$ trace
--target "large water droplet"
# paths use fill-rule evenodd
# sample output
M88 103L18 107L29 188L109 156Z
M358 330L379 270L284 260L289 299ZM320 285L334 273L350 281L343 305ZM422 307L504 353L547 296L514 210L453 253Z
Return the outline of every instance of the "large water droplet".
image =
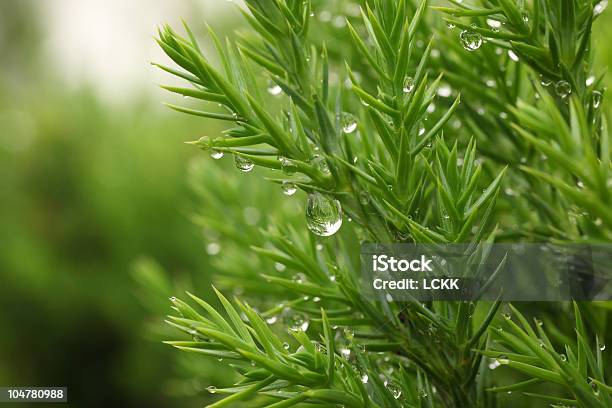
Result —
M593 15L596 16L600 15L606 9L608 5L608 0L600 0L593 8Z
M555 92L559 97L564 98L568 97L571 94L572 90L571 86L568 81L563 80L559 80L555 85Z
M404 93L410 93L414 88L414 80L412 77L408 76L407 75L404 79L403 83L403 87L402 89Z
M339 201L333 198L321 194L317 192L309 193L306 211L306 215L307 225L310 231L319 236L331 236L339 230L342 224L342 210Z
M340 121L341 120L342 131L347 134L352 133L357 127L357 123L355 118L352 114L344 112L341 115Z
M290 196L294 194L297 190L297 189L296 185L292 182L286 180L281 183L281 188L284 195Z
M602 351L605 351L606 347L606 345L604 344L600 344L599 348L601 352Z
M512 50L508 50L508 54L509 58L515 62L518 62L519 60L519 58L516 53Z
M212 394L215 394L217 392L217 388L214 386L212 385L207 387L207 391Z
M482 44L482 37L479 33L469 30L463 30L460 34L460 40L464 48L468 51L474 51L480 48Z
M365 374L362 374L360 378L361 382L365 384L368 383L369 379L369 378L368 374L364 373Z
M249 159L238 155L234 155L234 161L236 168L243 172L248 172L252 171L254 167L254 163Z

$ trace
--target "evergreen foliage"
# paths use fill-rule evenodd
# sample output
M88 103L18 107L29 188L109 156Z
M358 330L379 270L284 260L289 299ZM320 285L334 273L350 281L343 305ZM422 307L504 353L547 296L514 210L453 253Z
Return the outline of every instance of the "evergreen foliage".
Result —
M587 0L449 0L444 6L421 0L371 0L362 4L292 0L247 0L243 15L250 28L222 42L209 27L207 31L217 55L207 55L187 25L183 36L167 25L160 29L158 43L179 68L158 66L187 82L187 87L164 87L198 102L188 107L168 105L181 112L227 122L223 135L207 135L192 143L217 158L229 154L243 173L262 168L287 196L302 189L308 198L303 210L308 229L279 207L264 230L230 225L227 221L228 201L239 207L240 191L224 191L223 175L205 174L197 184L207 208L196 220L226 236L234 255L223 257L219 282L224 292L240 286L245 292L230 300L217 290L218 307L190 294L186 300L171 298L175 313L167 321L189 337L168 343L182 350L218 358L235 370L239 378L233 386L208 389L224 397L210 405L287 407L302 404L351 407L495 407L509 401L535 406L612 407L607 351L609 304L506 305L499 302L384 302L364 297L359 288L358 242L474 243L487 242L609 242L612 238L612 181L609 136L603 111L602 73L592 72L595 52L589 33L606 3ZM512 370L500 385L493 369L500 365Z

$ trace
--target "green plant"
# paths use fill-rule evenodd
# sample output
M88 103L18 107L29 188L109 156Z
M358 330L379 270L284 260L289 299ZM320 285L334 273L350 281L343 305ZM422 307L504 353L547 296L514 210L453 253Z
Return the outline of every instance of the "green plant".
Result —
M265 168L269 179L290 196L298 189L306 192L306 228L298 229L284 210L272 216L265 231L248 233L219 222L228 206L240 206L240 195L228 203L209 193L200 221L224 231L234 256L222 256L223 288L249 286L232 302L217 290L222 311L192 294L191 298L204 312L172 297L176 313L168 322L193 339L169 342L177 348L219 358L234 368L239 378L233 386L209 390L227 397L209 405L216 407L248 400L247 406L285 407L301 404L359 407L415 406L488 407L505 403L494 391L533 390L543 380L554 384L549 394L535 393L556 403L588 407L608 407L611 399L602 350L589 333L607 331L607 305L584 305L585 323L576 310L577 342L570 341L571 324L557 316L551 341L538 324L536 334L519 311L514 311L523 328L508 320L512 333L498 332L500 302L383 302L365 297L359 289L358 244L362 241L436 243L538 241L608 242L612 237L610 206L610 147L601 105L601 79L592 78L590 28L603 5L584 0L512 2L508 0L470 2L450 1L449 7L429 7L428 1L367 1L357 14L354 4L269 0L248 0L243 14L252 29L222 43L209 28L209 36L216 49L220 67L205 56L189 27L185 38L166 25L159 32L158 44L182 70L159 66L190 83L190 88L164 87L171 92L209 103L209 108L169 106L179 111L230 123L221 137L205 136L192 143L217 158L230 153L239 171ZM497 372L486 369L488 356L530 377L511 386L495 386ZM569 306L555 303L549 309L524 305L525 312L550 317ZM331 17L340 10L348 14L346 21ZM565 360L554 350L565 343ZM211 176L202 182L210 186L219 183ZM256 302L260 313L245 300Z

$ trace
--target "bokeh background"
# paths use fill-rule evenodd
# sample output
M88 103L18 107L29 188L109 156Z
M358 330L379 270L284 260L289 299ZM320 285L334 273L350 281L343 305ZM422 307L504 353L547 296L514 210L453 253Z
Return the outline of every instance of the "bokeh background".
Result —
M152 61L170 64L153 41L156 27L165 22L179 27L182 17L197 30L203 31L205 19L222 34L243 24L235 3L218 0L0 0L0 386L52 385L68 386L71 407L140 407L201 406L205 386L225 374L219 367L190 356L184 357L159 341L164 337L163 316L168 307L167 297L180 288L209 293L212 259L219 249L189 216L198 202L187 173L192 171L219 178L218 163L196 160L203 154L181 142L220 132L219 124L173 112L159 104L173 99L156 86L173 80L148 63ZM600 57L597 64L603 71L612 61L612 14L608 11L596 24L594 38ZM223 176L226 185L245 183L232 174ZM246 223L257 214L245 211Z
M207 272L209 260L201 230L188 219L193 200L186 176L193 156L201 156L196 149L181 142L220 131L217 125L175 113L160 104L173 99L156 86L172 79L149 64L153 61L169 64L154 42L156 27L165 22L178 26L183 16L188 23L203 30L205 18L214 21L216 27L229 29L239 15L233 4L224 1L132 0L0 0L0 386L52 385L69 386L70 407L148 407L189 406L199 386L182 380L207 376L206 365L193 374L175 358L178 353L160 342L162 333L155 333L168 309L170 292L177 284L196 290L209 287ZM153 300L141 294L142 279L159 291Z

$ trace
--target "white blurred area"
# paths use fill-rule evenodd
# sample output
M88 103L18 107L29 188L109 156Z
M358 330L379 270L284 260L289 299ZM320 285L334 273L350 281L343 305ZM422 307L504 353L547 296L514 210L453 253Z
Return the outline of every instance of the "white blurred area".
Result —
M81 86L84 81L91 83L103 99L115 103L125 103L144 93L161 93L156 84L172 82L169 75L149 64L153 61L169 65L173 64L163 53L154 40L157 28L164 23L170 23L174 28L182 30L181 17L200 34L204 31L204 19L214 26L216 21L225 20L239 16L236 3L225 0L40 0L38 10L42 13L40 20L44 26L43 51L47 62L64 80L66 86Z

